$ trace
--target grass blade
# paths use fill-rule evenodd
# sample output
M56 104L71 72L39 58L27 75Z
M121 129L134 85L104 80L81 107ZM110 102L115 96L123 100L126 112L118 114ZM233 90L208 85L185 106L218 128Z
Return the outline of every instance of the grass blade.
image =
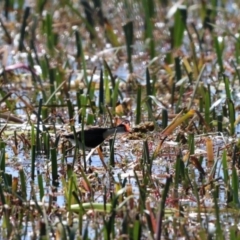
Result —
M26 200L27 196L27 192L26 179L22 166L19 170L20 181L21 185L21 195L24 200Z
M121 82L117 81L114 88L112 95L112 106L114 110L117 104L118 99L119 87L119 83Z
M27 20L30 14L30 7L26 7L24 13L23 20L22 24L21 29L20 37L18 50L21 51L25 50L24 49L24 44L25 34L25 30L27 26Z
M92 29L94 29L94 21L93 16L94 18L94 12L90 5L88 1L84 0L81 0L81 3L84 9L85 14L86 18L87 21L91 28ZM90 39L93 40L95 36L92 31L88 32L90 33Z
M140 123L141 121L141 97L142 89L141 85L139 85L137 91L137 97L136 112L136 118L135 123L136 125Z
M35 169L36 153L36 146L35 131L34 127L32 124L31 135L31 177L33 181L34 179L35 173Z
M171 182L172 182L172 177L168 177L166 180L166 183L163 191L162 198L160 203L159 210L158 219L156 240L160 240L161 238L162 228L163 230L162 226L162 222L164 217L165 208L165 204L167 197L167 195L169 191Z
M210 124L210 107L211 105L209 100L210 98L210 93L207 89L207 91L205 91L205 97L204 95L205 103L205 112L204 110L205 116L205 120L207 125L209 126Z
M149 70L147 67L146 72L146 90L147 96L153 95L152 94L152 90L150 76ZM149 121L151 119L151 115L152 115L150 111L152 111L152 101L150 97L147 101L149 107L148 112L148 117Z
M168 111L166 109L162 109L162 127L163 129L167 127L168 123Z
M130 21L124 25L123 26L123 31L124 29L126 43L127 53L128 58L127 59L129 70L130 74L131 73L133 72L132 59L132 53L133 39L134 35L133 28L133 21Z
M82 45L82 40L78 31L75 31L75 35L77 48L77 53L76 57L79 62L80 58L81 58L82 67L84 75L84 81L87 87L89 84L87 75L87 71L85 57Z
M104 98L104 85L103 72L101 68L100 76L100 80L99 93L99 113L102 114L103 114Z
M217 61L220 68L220 73L223 73L224 71L222 56L224 48L224 44L223 37L219 36L221 37L216 36L214 39L215 48L217 56Z
M3 173L5 172L5 163L6 165L5 160L5 149L6 145L2 140L0 143L0 148L1 152L0 157L0 168Z
M232 172L232 186L233 198L233 202L238 208L239 206L239 194L238 196L239 188L238 178L237 174L236 169L237 168L233 167Z
M38 174L38 182L39 192L40 200L42 200L44 196L44 192L43 181L42 174Z
M178 48L182 45L183 35L184 37L184 32L186 24L187 16L187 11L185 6L184 5L181 9L180 6L176 11L174 15L174 22L173 33L172 37L173 49Z
M58 179L58 172L57 157L57 153L56 148L53 148L50 150L51 154L51 158L52 174L52 183L55 187L57 184L57 182L56 182Z

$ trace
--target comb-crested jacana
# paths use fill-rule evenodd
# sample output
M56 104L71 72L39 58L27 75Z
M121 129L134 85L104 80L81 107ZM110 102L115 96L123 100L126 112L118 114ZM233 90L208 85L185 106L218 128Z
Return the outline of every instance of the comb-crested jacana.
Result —
M130 129L129 122L122 122L121 124L116 127L109 128L105 128L95 127L84 130L84 143L85 149L89 150L90 149L95 148L102 143L106 139L110 136L116 133L125 133L130 132ZM72 142L73 145L76 145L74 134L75 133L68 133L70 134L65 134L62 136ZM76 137L78 141L80 147L83 148L82 135L82 131L77 131L76 133Z

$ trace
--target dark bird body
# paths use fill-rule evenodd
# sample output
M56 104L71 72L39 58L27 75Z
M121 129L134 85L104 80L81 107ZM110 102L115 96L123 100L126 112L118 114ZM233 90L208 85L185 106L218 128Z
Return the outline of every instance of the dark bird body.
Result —
M99 145L106 139L110 136L115 134L115 132L118 133L123 133L130 132L130 128L128 124L123 123L113 128L101 128L97 127L91 128L87 130L84 130L84 138L85 148L88 149L96 148ZM77 133L76 131L76 137L78 141L81 148L83 148L82 133L82 131L78 131ZM75 145L75 140L74 135L73 133L69 133L71 134L67 134L63 136L70 141Z

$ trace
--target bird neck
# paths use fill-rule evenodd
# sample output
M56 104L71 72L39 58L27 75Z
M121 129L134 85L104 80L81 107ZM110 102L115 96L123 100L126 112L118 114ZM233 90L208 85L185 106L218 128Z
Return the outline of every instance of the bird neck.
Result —
M114 132L118 133L122 133L126 132L125 129L125 127L123 126L117 126L119 127L110 128L106 130L103 134L103 138L105 139L114 134L116 133Z

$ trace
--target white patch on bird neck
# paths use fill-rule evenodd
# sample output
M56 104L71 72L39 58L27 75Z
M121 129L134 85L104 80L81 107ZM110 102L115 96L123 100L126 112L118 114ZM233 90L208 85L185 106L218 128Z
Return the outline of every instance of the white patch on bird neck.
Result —
M103 134L103 138L105 139L109 137L110 136L116 132L114 131L118 131L117 130L116 128L109 128L111 129L107 129Z
M126 132L124 127L120 126L121 127L111 128L106 130L103 134L103 138L105 139L114 134L116 133L114 132L118 133L122 133Z

